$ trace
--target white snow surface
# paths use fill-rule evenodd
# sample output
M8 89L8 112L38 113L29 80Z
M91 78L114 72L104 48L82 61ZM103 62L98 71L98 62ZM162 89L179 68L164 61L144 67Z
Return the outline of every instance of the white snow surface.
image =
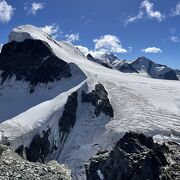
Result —
M125 132L131 131L142 132L153 137L158 141L163 141L163 139L171 139L180 142L180 81L175 81L152 79L147 77L143 77L138 74L121 73L121 72L106 68L98 64L87 60L80 51L71 44L66 42L59 42L51 38L37 28L29 25L25 25L14 29L10 36L10 41L22 41L27 38L40 39L47 42L58 57L69 63L75 64L80 68L82 72L78 70L71 79L63 79L62 81L49 84L51 88L43 87L43 85L39 85L34 93L29 94L21 87L26 87L25 83L11 81L15 84L10 86L11 82L7 82L8 86L3 86L0 91L0 104L1 102L0 118L1 122L0 127L0 135L1 139L8 138L11 143L12 147L17 148L20 144L29 145L34 135L51 126L54 138L58 139L58 121L61 116L68 96L74 91L78 91L78 101L77 118L76 122L60 152L54 155L59 162L67 164L72 170L73 174L73 178L78 180L85 179L84 165L92 155L96 154L99 150L110 149L119 138L123 136ZM97 118L93 114L93 107L89 104L81 104L81 94L82 90L88 92L92 91L98 82L102 83L108 93L108 96L113 107L115 116L112 119L102 113Z

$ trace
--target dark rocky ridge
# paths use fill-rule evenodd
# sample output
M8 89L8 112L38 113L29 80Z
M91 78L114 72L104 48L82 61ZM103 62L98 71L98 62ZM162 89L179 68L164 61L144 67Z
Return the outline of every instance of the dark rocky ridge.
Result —
M100 64L107 68L112 69L112 67L106 63L102 63Z
M25 147L24 145L20 145L15 151L17 153L22 157L32 162L39 162L44 163L48 161L52 153L58 150L60 151L69 133L74 126L76 121L76 114L78 103L77 99L78 95L79 94L75 91L70 95L68 97L66 104L65 104L63 113L61 117L58 122L59 133L60 143L60 147L57 147L57 142L51 134L51 128L49 127L48 126L47 130L42 131L42 137L39 133L34 136L29 146Z
M87 59L91 61L96 62L96 59L90 54L88 54L87 57Z
M22 157L32 162L39 162L44 163L48 161L47 157L54 151L52 150L57 150L57 149L56 145L51 143L49 139L49 137L51 133L51 129L49 127L45 132L45 130L41 133L43 134L41 138L40 134L36 134L33 138L29 146L30 147L24 147L24 145L20 145L15 151L17 153Z
M69 64L64 61L63 60L58 58L52 51L50 47L46 42L40 40L36 40L28 39L21 42L15 42L15 41L8 43L4 45L0 54L0 70L4 71L1 75L2 79L2 84L7 78L11 78L14 74L16 76L16 80L22 80L30 82L30 84L34 86L39 83L45 83L52 82L56 80L60 80L62 77L67 78L71 76L71 72Z
M108 98L108 94L103 85L99 83L95 85L95 90L94 90L91 92L87 94L83 91L82 94L82 103L91 103L95 108L94 113L97 117L102 112L106 115L111 116L109 117L114 117L114 114L112 106L110 103L109 99Z
M46 157L50 152L51 151L50 148L50 142L48 138L50 133L51 133L51 131L49 128L47 131L43 131L43 135L42 137L38 134L34 136L30 145L30 146L25 148L26 156L27 160L34 162L37 162L38 161L43 163L46 162Z
M69 96L68 97L66 104L65 104L63 113L59 121L59 128L60 140L62 141L64 137L65 134L69 134L70 130L74 127L76 120L76 114L78 103L77 99L78 95L78 94L76 91L74 92Z
M107 64L109 63L105 63L98 59L96 59L90 54L89 54L85 57L87 57L87 59L93 62L95 62L104 66L105 67L112 69L112 67Z
M89 163L86 164L86 168L87 180L99 180L102 175L104 180L146 180L144 179L153 180L161 180L180 179L180 154L179 156L180 150L180 145L173 143L174 147L171 146L161 145L153 142L153 139L142 134L132 133L125 133L124 137L119 140L111 152L100 153L89 160ZM172 165L168 162L168 158L174 161L174 165Z
M120 65L117 65L116 68L118 70L121 72L128 73L139 73L131 64L124 62Z

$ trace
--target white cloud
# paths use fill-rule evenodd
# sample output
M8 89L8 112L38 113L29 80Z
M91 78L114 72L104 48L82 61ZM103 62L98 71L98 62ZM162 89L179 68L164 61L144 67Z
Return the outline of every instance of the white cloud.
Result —
M65 38L68 40L66 41L73 42L79 41L79 33L75 33L73 34L67 34L66 33Z
M170 39L170 41L175 42L173 43L178 43L179 41L178 37L176 36L171 36Z
M129 16L125 21L125 25L129 25L128 24L141 19L143 18L143 13L144 15L143 11L139 11L139 13L135 16Z
M37 11L38 11L44 8L45 4L46 3L41 3L33 2L31 5L31 7L29 11L28 10L28 14L31 14L36 15ZM25 7L25 11L27 8L28 7Z
M46 25L43 27L39 27L40 29L48 34L54 38L55 38L59 35L57 34L62 34L62 32L60 30L58 25L57 24L53 24L51 25Z
M95 44L95 51L108 52L120 53L124 53L128 52L127 50L122 47L121 42L117 36L111 35L104 35L97 39L94 39L93 41Z
M154 47L149 47L145 49L140 50L143 52L146 53L162 53L162 50L160 48Z
M98 58L102 56L105 52L104 51L100 51L90 50L88 48L81 46L77 46L77 47L86 57L89 53L90 54L95 58Z
M149 18L158 20L159 22L163 20L165 18L165 14L164 16L160 11L155 11L154 8L154 3L152 3L148 0L144 0L141 4L139 8L139 13L135 16L130 16L126 18L128 19L125 19L125 25L129 25L127 24L134 22L143 18L144 14L147 14L148 19Z
M175 8L171 9L171 14L169 15L174 16L179 16L180 14L180 2L177 3Z
M166 17L159 11L154 11L154 3L149 2L149 0L144 0L141 4L141 8L145 8L146 12L148 16L148 17L158 19L156 20L161 21Z
M119 39L119 38L113 35L104 35L97 39L95 39L92 41L96 44L95 45L94 49L89 49L86 47L80 45L76 46L85 56L90 53L94 58L98 58L105 53L125 53L130 52L132 51L132 47L128 47L128 50L127 50L123 48Z
M104 54L106 52L102 51L90 50L86 47L80 45L76 46L86 57L89 53L90 54L95 58L98 58Z
M11 5L7 4L8 3L4 0L0 0L0 22L5 23L6 23L10 21L14 13L15 7L14 9Z

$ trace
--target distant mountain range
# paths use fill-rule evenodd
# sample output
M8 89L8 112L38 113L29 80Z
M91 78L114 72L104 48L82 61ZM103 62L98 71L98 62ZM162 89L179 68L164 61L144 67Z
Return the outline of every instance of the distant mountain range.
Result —
M137 73L149 76L149 77L157 79L176 80L180 80L180 70L174 69L171 68L165 65L159 64L145 57L138 57L135 61L131 62L124 60L120 60L118 57L111 53L105 53L103 54L97 58L94 57L90 54L87 55L87 59L91 61L95 62L104 66L108 68L115 69L121 72L128 73Z

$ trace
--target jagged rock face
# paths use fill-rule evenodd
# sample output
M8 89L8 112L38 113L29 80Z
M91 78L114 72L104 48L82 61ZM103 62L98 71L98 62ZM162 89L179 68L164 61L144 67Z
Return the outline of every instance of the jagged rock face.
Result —
M170 71L165 73L164 75L165 79L170 80L178 80L178 78L174 70L170 70Z
M51 151L50 146L51 148L50 142L48 138L50 133L51 133L49 128L47 131L42 131L43 135L42 137L38 134L34 136L30 145L30 146L25 148L26 156L27 160L34 162L40 161L38 162L44 162L42 163L46 162L46 157Z
M53 145L52 142L51 142L49 137L51 134L51 130L49 127L46 131L42 131L42 135L38 134L35 135L32 140L29 146L28 147L24 147L24 145L21 145L14 151L18 154L25 159L26 159L32 162L39 162L44 163L48 161L49 160L48 158L54 150L57 150L57 148L55 144L56 143L54 139Z
M119 180L143 180L148 179L150 180L169 179L167 174L165 172L165 168L168 164L164 154L168 150L165 145L161 145L154 143L152 137L147 137L142 134L130 133L126 133L123 138L119 140L112 151L108 153L108 152L100 154L92 158L86 166L87 180L99 180L103 177L104 180L110 180L108 179Z
M65 133L67 135L74 126L76 121L76 113L78 104L77 97L78 97L78 93L76 91L72 93L68 98L66 104L65 104L63 113L59 121L59 128L60 140L62 141L64 137Z
M71 180L71 172L67 167L67 166L59 164L55 161L51 161L46 164L36 163L30 162L26 160L21 157L11 149L8 146L0 145L0 179L3 180L14 180L18 179L27 180L38 180L36 179L43 180L67 180Z
M176 69L175 71L176 75L180 81L180 70Z
M105 53L99 58L102 59L106 60L111 63L116 60L118 60L117 56L113 55L115 54L109 53Z
M169 141L167 142L166 143L167 147L168 145L169 150L170 151L166 152L166 156L170 163L168 167L166 168L166 172L169 177L169 179L175 180L179 180L180 178L180 144L175 142Z
M112 68L109 64L105 63L102 63L100 64L107 68L112 69Z
M35 85L39 83L45 83L52 82L56 80L60 80L62 77L67 78L71 76L71 72L69 64L64 61L63 60L58 58L52 51L50 47L47 43L40 40L37 40L27 39L22 42L15 42L15 41L5 44L2 49L0 56L0 70L4 71L1 75L2 79L2 84L7 78L11 78L14 74L16 76L16 80L22 80L30 82L30 84Z
M48 161L50 156L55 152L55 153L62 150L61 149L69 134L71 129L74 127L76 120L76 114L78 103L77 96L78 98L78 94L75 90L68 98L66 104L65 104L63 113L58 123L59 127L59 135L60 143L55 142L59 138L57 137L53 137L51 132L51 128L46 129L48 130L43 130L41 134L40 133L35 135L32 139L31 143L28 147L24 147L24 145L20 145L15 151L17 153L22 157L32 162L40 162L44 163ZM60 146L56 145L60 144Z
M103 61L99 59L95 59L91 54L88 54L87 57L87 59L93 62L95 62L104 66L105 67L112 69L112 67L108 64L110 63L104 62Z
M128 62L122 62L120 63L113 66L113 67L118 70L125 73L138 73L138 72L135 68L134 69L132 65L127 63Z
M114 117L114 114L113 109L108 98L108 94L106 90L105 89L102 84L101 85L100 83L95 85L95 90L94 90L91 92L87 94L83 91L82 94L82 103L91 103L95 108L94 113L97 117L102 112L106 115L111 116L109 117Z

